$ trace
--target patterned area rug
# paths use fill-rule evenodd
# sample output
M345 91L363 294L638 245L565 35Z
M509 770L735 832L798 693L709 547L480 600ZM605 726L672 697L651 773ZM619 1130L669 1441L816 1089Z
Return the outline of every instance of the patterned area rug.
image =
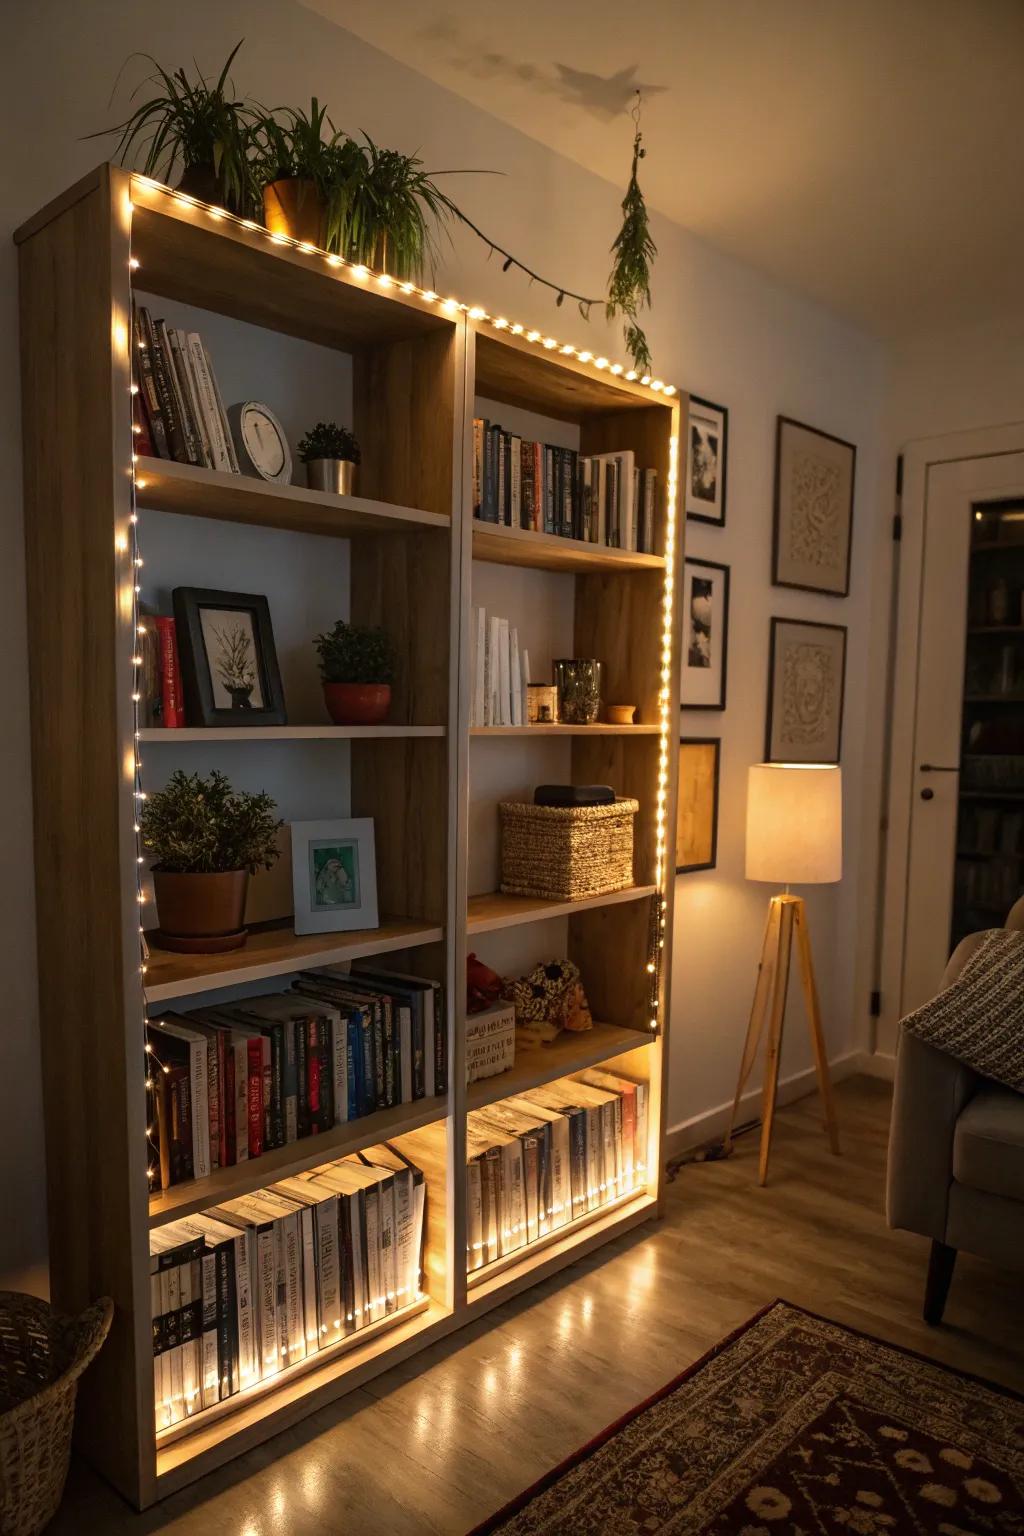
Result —
M475 1536L576 1536L590 1532L613 1536L842 1536L1019 1536L1024 1532L1024 1399L778 1301L471 1534Z

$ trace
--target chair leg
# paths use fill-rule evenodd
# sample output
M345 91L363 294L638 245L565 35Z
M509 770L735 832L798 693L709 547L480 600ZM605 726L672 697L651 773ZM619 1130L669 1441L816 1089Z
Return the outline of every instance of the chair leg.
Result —
M957 1250L937 1240L932 1240L928 1267L923 1315L929 1325L936 1326L941 1324L957 1255Z

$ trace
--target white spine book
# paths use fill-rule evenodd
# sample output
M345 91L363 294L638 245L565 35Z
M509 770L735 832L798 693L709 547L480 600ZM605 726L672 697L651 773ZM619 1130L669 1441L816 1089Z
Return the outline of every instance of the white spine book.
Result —
M360 1215L362 1193L345 1196L349 1223L353 1273L353 1327L359 1328L368 1320L367 1313L368 1298L367 1291L367 1266L364 1256L362 1233L363 1225Z
M235 473L240 472L232 433L228 422L222 394L218 385L211 354L204 348L204 355L208 374L210 379L226 449L229 471Z
M499 683L500 629L500 618L492 615L488 622L488 725L492 726L501 724L499 705L500 689Z
M608 480L608 463L600 457L594 457L596 508L597 544L607 547L609 542L607 510Z
M194 332L187 334L188 358L195 384L197 401L210 451L212 468L224 472L230 472L230 463L227 452L224 431L208 367L207 356L200 335Z
M318 1201L315 1211L318 1259L318 1308L317 1313L321 1346L325 1347L341 1337L343 1324L338 1219L339 1221L338 1196L330 1195Z
M511 725L509 638L508 619L502 618L499 622L498 658L499 662L499 718L497 723L504 726Z
M471 1270L481 1267L484 1261L483 1250L482 1193L480 1163L476 1158L467 1164L467 1243L468 1247L467 1268Z
M218 1359L217 1295L216 1275L217 1257L211 1250L203 1254L201 1261L203 1314L202 1333L202 1362L201 1381L202 1407L208 1407L220 1401L220 1389Z
M319 1348L317 1287L316 1238L313 1205L306 1205L298 1212L301 1235L301 1260L303 1299L303 1335L307 1355Z
M179 366L179 381L186 396L186 400L199 437L199 447L204 467L215 468L213 452L204 415L202 410L189 342L188 334L180 328L168 329Z
M414 1282L415 1255L413 1245L414 1220L413 1199L413 1174L411 1169L395 1172L394 1179L395 1240L395 1267L397 1303L400 1307L409 1304L413 1294L410 1289Z
M369 1188L365 1193L366 1262L367 1294L362 1323L374 1321L383 1316L380 1226L380 1209L379 1190Z
M522 684L521 693L521 718L524 725L529 723L528 702L528 688L531 681L529 658L529 653L524 647L521 653L521 680Z
M395 1200L393 1180L389 1179L382 1182L379 1187L379 1209L381 1260L381 1296L385 1316L393 1313L398 1307L397 1237Z
M475 660L474 665L472 701L472 725L480 727L487 724L485 703L487 680L487 623L485 609L481 606L474 608L473 651Z
M511 725L522 726L524 722L523 707L523 691L517 628L511 628L509 638L510 662L510 701Z
M414 1220L413 1235L412 1292L410 1300L416 1299L420 1292L420 1267L423 1239L426 1193L426 1182L422 1179L418 1182L414 1182Z
M636 1089L636 1114L634 1164L636 1180L638 1184L646 1183L648 1156L648 1084L638 1083Z

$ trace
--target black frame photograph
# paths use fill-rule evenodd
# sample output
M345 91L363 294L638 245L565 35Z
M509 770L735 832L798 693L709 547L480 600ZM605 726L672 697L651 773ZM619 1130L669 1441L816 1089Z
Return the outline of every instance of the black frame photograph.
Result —
M772 584L778 586L844 598L849 595L857 445L784 415L777 416L772 553Z
M681 875L715 868L717 864L721 755L721 738L680 736L679 741L679 778L676 835L676 874ZM688 778L686 770L688 755L694 759L695 773ZM684 749L710 749L710 754L707 750L687 753ZM711 766L710 774L706 771L709 755Z
M683 632L680 707L685 710L724 710L726 706L729 611L730 567L720 562L686 558L684 562L682 614Z
M268 601L265 596L210 589L176 587L172 595L187 726L244 728L287 724L284 694L278 664Z
M687 434L685 509L687 520L723 527L726 520L726 502L728 455L728 409L696 396L690 396Z
M781 617L771 618L766 721L765 761L771 763L839 763L841 756L847 638L847 626ZM786 633L799 630L810 632L802 637Z

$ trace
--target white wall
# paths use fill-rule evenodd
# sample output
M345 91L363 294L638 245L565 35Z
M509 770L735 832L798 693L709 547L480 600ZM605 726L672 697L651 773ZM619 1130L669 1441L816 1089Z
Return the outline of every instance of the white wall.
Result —
M889 401L886 413L887 435L897 450L911 440L1024 420L1024 312L989 323L915 336L893 349L890 364Z
M680 881L670 1125L694 1121L730 1097L749 1004L767 891L744 884L742 842L746 767L762 756L769 617L773 614L825 619L850 625L844 759L847 788L847 874L841 886L811 893L811 914L830 1053L838 1058L852 1050L865 999L855 995L856 886L864 831L860 810L864 721L872 705L867 676L872 560L881 512L876 494L883 360L877 344L657 218L656 308L648 330L662 376L730 408L729 521L725 531L690 526L690 552L733 564L728 714L688 716L681 722L687 734L722 734L723 758L719 870ZM504 175L452 178L451 191L476 221L541 271L593 295L603 292L622 188L601 181L287 0L178 0L174 6L119 0L38 0L4 18L9 68L2 109L7 142L5 216L8 231L110 151L110 141L83 143L80 137L126 111L126 90L107 108L116 70L134 49L149 51L172 67L196 56L212 70L244 34L236 79L240 88L269 103L326 97L340 126L423 155L428 167L479 166ZM45 1256L42 1138L35 997L22 539L18 484L16 273L13 247L0 244L0 444L9 487L0 525L0 561L5 589L0 625L7 684L0 778L5 813L0 880L4 901L0 961L6 984L0 1100L0 1146L7 1220L0 1241L0 1272L40 1262ZM774 427L778 411L815 424L859 444L851 598L843 603L769 587ZM567 304L557 313L546 294L501 271L476 242L460 237L443 254L442 283L453 291L590 348L621 355L617 337L596 318L588 327ZM783 1075L809 1064L799 1012L793 1009ZM623 124L623 178L628 170L628 124ZM650 154L671 156L671 144L651 144Z

